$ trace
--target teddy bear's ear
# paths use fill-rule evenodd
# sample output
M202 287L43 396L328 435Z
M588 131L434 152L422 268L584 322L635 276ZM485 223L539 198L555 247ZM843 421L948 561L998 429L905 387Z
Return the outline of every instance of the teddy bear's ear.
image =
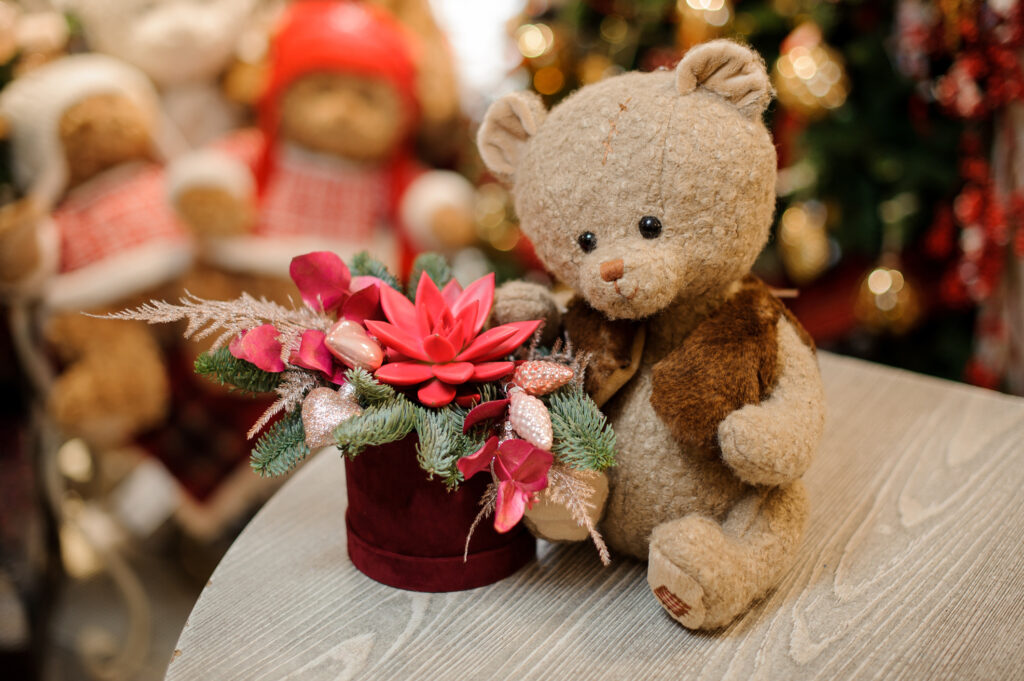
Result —
M760 55L751 49L729 40L714 40L694 47L687 52L676 68L676 85L680 94L688 94L698 87L702 87L721 96L738 108L743 115L751 119L758 119L772 98L773 91L764 62Z
M493 173L506 182L513 180L516 168L530 138L538 131L546 116L546 111L540 97L534 93L524 92L516 92L503 97L492 104L485 115L477 136L478 149L484 162Z

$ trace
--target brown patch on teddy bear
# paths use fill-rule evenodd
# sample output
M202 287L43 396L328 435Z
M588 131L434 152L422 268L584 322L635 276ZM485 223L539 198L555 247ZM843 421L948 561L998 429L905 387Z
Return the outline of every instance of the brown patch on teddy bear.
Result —
M630 379L637 369L644 342L644 329L626 320L610 321L601 313L593 309L583 299L575 299L563 319L563 325L578 355L589 357L585 379L585 389L598 405L602 405Z
M151 123L134 103L123 95L109 93L92 95L84 98L67 108L61 116L58 127L58 134L68 168L69 188L79 185L103 171L125 162L135 160L148 160L152 157Z
M746 405L759 403L769 396L777 381L777 324L782 315L793 321L785 307L758 278L750 275L743 280L741 289L711 316L696 327L680 346L653 367L651 405L678 440L693 446L715 447L719 425L729 414ZM813 349L813 342L800 325L795 323L803 341Z

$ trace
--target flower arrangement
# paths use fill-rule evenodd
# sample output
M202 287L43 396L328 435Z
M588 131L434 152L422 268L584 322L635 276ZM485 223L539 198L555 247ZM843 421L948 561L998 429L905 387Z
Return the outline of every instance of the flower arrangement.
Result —
M333 445L349 458L416 433L416 461L430 479L441 479L451 490L477 474L489 472L492 480L481 500L481 511L472 527L493 512L495 530L507 533L541 494L566 506L590 533L604 562L608 563L607 549L586 513L593 488L586 480L614 463L615 438L605 418L582 389L584 363L575 358L567 341L547 350L526 342L538 335L539 320L486 327L495 293L492 274L462 288L441 256L426 253L417 260L406 290L385 267L363 252L346 265L335 253L315 252L293 258L290 273L304 304L289 307L245 294L232 301L205 300L188 293L176 304L159 300L109 316L164 324L187 319L185 337L200 340L219 332L210 350L196 359L196 372L239 391L277 394L277 398L247 434L256 440L250 464L260 475L279 475L290 471L316 448Z

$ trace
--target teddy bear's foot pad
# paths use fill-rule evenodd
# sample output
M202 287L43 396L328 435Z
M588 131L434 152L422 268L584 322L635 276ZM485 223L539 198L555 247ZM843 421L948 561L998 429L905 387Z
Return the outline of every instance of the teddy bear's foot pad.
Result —
M702 587L691 577L684 572L655 547L651 547L647 575L649 585L655 596L670 616L688 629L699 629L705 618L704 593Z

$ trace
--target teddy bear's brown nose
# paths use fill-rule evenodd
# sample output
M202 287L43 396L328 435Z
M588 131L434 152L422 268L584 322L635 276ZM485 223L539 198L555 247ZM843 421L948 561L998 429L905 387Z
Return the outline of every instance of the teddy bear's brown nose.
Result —
M607 282L615 281L621 278L624 272L624 263L622 259L602 262L600 265L600 274L603 280Z

